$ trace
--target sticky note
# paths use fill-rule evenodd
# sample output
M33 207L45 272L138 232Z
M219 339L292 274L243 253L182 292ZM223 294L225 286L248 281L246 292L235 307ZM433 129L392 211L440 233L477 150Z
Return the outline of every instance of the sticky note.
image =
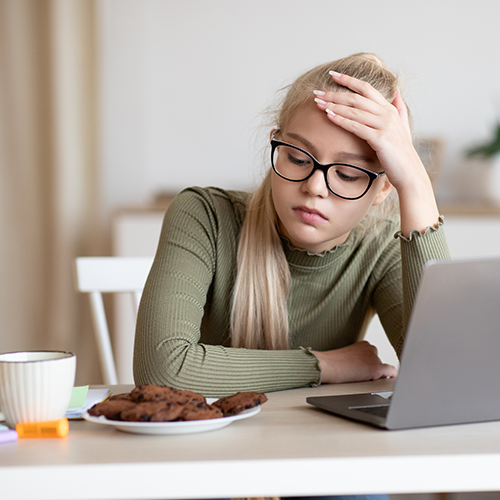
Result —
M78 408L83 406L90 386L86 385L88 386L73 387L71 399L69 404L69 408Z
M6 429L8 430L0 430L0 443L12 442L13 441L17 440L18 436L17 432L14 430Z

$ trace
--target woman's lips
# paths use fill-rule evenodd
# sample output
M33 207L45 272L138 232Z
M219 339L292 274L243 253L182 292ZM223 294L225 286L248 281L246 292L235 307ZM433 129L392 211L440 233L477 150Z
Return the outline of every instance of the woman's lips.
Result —
M318 223L327 222L328 220L322 213L317 210L303 206L295 207L291 210L300 218L306 222L311 223Z

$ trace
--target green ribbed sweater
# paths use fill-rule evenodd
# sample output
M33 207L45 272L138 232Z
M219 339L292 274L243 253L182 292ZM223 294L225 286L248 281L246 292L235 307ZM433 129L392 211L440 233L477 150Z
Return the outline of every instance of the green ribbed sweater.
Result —
M179 194L166 213L155 259L143 293L138 315L134 352L134 376L137 386L149 383L179 387L218 397L241 391L273 391L320 384L321 375L317 360L310 350L324 351L343 347L358 341L374 311L378 314L390 341L399 354L402 347L406 327L423 265L428 259L447 259L449 254L442 226L428 228L422 235L419 231L412 232L409 238L394 237L399 228L398 218L379 221L378 230L365 232L360 228L354 228L344 244L319 255L295 248L288 241L283 241L292 279L288 302L290 339L290 350L280 351L253 350L230 347L229 330L230 303L236 270L237 242L246 210L247 193L210 188L190 188Z

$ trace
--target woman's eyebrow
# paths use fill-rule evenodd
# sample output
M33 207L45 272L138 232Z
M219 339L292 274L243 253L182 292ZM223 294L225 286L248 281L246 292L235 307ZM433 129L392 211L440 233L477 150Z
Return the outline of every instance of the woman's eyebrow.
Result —
M317 151L313 144L306 139L300 135L292 132L289 132L285 134L285 135L295 139L301 143L307 151L316 156L317 152Z
M354 153L348 152L341 152L337 154L337 158L342 161L346 162L353 161L362 161L370 164L374 164L375 163L375 159L371 157L361 154Z
M362 161L366 163L373 164L376 162L374 158L363 154L362 154L343 151L336 154L336 162L351 162ZM317 151L314 145L309 141L300 135L293 132L289 132L285 134L285 135L294 139L298 141L303 145L306 150L315 156L317 155Z

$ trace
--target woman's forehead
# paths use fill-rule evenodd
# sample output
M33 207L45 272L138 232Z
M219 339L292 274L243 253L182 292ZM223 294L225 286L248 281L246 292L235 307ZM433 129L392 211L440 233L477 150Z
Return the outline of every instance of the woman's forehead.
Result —
M345 151L365 157L371 160L377 160L376 155L367 142L351 133L332 123L327 117L325 112L316 107L312 96L311 103L307 103L298 109L290 118L282 131L282 136L283 140L293 139L293 143L300 140L299 146L304 148L314 155L325 155L337 153L341 151Z

